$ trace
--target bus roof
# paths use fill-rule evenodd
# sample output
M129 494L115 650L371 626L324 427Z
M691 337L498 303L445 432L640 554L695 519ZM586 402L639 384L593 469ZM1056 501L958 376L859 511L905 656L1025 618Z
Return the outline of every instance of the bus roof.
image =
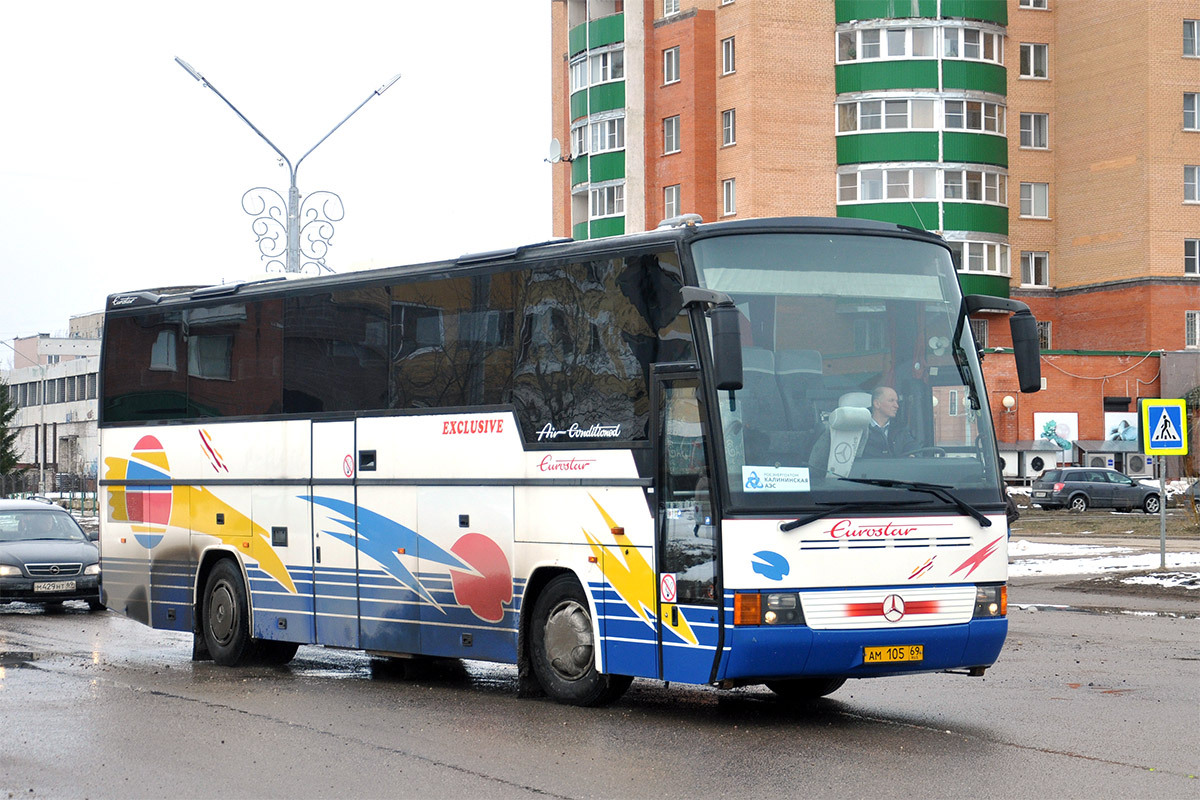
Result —
M420 274L436 274L510 262L527 262L576 258L591 254L600 255L628 249L666 245L677 246L680 242L722 235L752 233L821 233L885 235L942 242L941 237L931 232L905 226L858 218L806 217L761 218L702 223L697 215L685 215L664 222L656 229L605 238L579 241L561 238L499 250L465 254L453 259L318 276L306 276L273 274L254 279L201 287L187 287L114 293L107 298L106 311L118 312L155 306L172 306L224 297L284 294L301 283L308 290L357 284L375 284Z

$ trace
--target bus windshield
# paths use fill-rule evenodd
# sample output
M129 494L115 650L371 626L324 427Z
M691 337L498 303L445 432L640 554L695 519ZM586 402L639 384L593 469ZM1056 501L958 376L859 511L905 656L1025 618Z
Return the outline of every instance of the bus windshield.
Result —
M700 286L730 295L741 315L744 379L741 391L719 391L718 418L725 457L725 478L733 511L817 511L839 505L947 506L954 499L995 508L1003 499L990 416L970 324L958 325L962 298L948 249L928 241L865 235L751 233L701 239L692 246ZM954 494L909 491L900 481L948 486Z

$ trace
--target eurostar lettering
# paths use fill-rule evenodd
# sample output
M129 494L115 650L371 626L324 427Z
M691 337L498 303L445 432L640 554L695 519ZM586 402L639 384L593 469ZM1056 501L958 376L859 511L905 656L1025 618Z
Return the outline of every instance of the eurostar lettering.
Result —
M845 519L837 521L827 532L833 539L848 538L874 538L905 537L917 531L917 527L901 527L895 526L890 521L881 526L855 526L851 520Z
M566 471L580 471L584 470L593 463L595 463L595 459L581 459L572 457L568 459L555 459L552 455L547 455L538 463L538 469L543 472Z
M574 423L567 429L556 429L552 423L546 423L538 432L538 441L548 440L553 441L564 435L571 439L586 438L619 438L621 428L620 424L610 425L593 424L590 428L585 429L580 427L578 423Z
M442 434L447 435L472 434L498 434L503 432L503 418L473 420L452 420L444 422Z

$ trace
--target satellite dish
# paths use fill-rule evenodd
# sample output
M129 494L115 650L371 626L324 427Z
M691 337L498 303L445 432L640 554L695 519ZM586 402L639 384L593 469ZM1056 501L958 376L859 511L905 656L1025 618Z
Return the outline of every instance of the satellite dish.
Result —
M551 164L558 163L562 160L562 149L561 144L557 138L553 138L550 143L548 156L545 160Z

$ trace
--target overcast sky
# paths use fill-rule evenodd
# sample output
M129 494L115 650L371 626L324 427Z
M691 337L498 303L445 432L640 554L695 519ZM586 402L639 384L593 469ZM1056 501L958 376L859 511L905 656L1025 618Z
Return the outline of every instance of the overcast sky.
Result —
M69 316L101 310L109 293L159 286L205 284L261 276L265 271L241 197L251 187L268 186L286 195L289 175L272 150L213 93L175 64L176 55L190 63L294 162L378 87L398 72L401 80L371 101L301 163L296 180L302 195L326 189L340 195L345 206L326 261L338 272L430 260L546 239L551 236L550 111L550 4L533 2L385 0L328 2L249 0L185 3L168 0L38 0L4 4L0 65L0 340L39 333L66 333ZM0 365L11 366L12 352L0 345Z

